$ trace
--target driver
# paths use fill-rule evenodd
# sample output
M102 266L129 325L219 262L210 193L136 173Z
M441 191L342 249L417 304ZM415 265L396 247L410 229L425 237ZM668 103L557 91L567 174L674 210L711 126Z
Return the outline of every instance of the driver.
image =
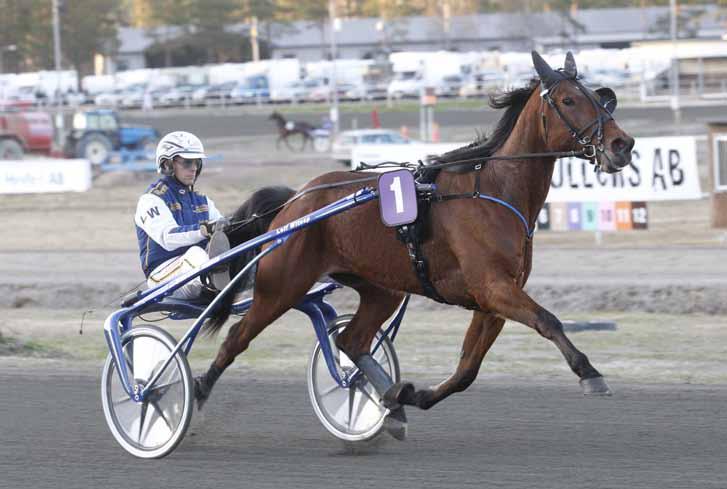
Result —
M229 241L222 230L229 222L216 207L212 200L194 189L194 185L201 172L206 157L201 140L189 132L175 131L164 136L158 144L156 151L157 172L164 176L149 186L138 202L135 217L135 222L142 268L150 288L201 266L212 257L229 249ZM206 288L198 277L173 292L173 297L183 299L198 299ZM225 267L213 271L205 279L213 289L220 290L229 282L229 273Z

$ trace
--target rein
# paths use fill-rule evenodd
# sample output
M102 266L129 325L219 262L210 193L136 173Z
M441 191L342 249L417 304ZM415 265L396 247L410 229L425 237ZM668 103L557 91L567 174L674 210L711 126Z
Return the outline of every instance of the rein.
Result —
M578 151L572 151L529 153L517 155L489 156L477 158L457 160L449 162L424 165L420 162L417 164L388 162L375 165L369 165L362 163L361 167L351 172L356 173L371 169L386 168L406 168L411 170L422 169L431 170L447 168L468 163L479 163L473 166L473 171L479 171L483 162L495 160L505 160L536 159L546 157L562 158L567 157L586 157L584 150ZM282 204L261 214L254 214L245 220L231 221L225 230L232 232L251 224L258 219L262 218L279 211L291 203L306 195L315 191L344 187L350 185L378 180L378 175L373 176L314 186L307 189L295 195L290 199ZM470 197L474 194L463 194ZM479 185L479 172L477 181Z

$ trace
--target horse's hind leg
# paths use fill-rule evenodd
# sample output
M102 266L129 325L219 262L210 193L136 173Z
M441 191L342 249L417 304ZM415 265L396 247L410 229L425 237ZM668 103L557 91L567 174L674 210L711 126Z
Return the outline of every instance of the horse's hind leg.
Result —
M373 358L370 353L371 345L377 332L384 321L393 314L403 299L402 293L380 288L370 283L356 281L347 283L359 293L360 297L359 308L346 328L336 339L336 346L351 358L382 399L393 384L393 380ZM388 405L391 411L386 420L385 426L389 434L402 441L406 435L406 417L402 406Z
M200 408L207 399L214 384L222 373L234 360L238 355L246 350L253 339L269 325L287 311L297 304L315 282L319 274L313 267L307 267L290 276L282 288L279 274L270 273L269 262L262 262L257 274L253 302L249 310L243 319L232 325L225 340L221 346L217 356L207 372L195 381L195 394Z
M304 152L306 148L308 141L308 137L305 133L301 133L301 143L300 152Z
M294 151L294 149L291 145L289 139L290 133L289 133L284 136L283 141L288 149L288 150L293 151Z
M584 394L589 395L611 395L611 391L600 373L593 367L585 354L578 350L564 333L562 323L551 313L539 305L514 283L503 281L492 285L489 291L487 302L492 310L505 317L529 326L537 331L540 335L554 343L562 353L571 369L579 378Z
M476 378L485 355L501 332L505 320L490 313L475 312L464 339L459 364L454 374L434 388L415 391L412 384L402 382L398 384L387 393L388 398L402 404L414 405L422 409L428 409L453 393L464 391L473 383Z

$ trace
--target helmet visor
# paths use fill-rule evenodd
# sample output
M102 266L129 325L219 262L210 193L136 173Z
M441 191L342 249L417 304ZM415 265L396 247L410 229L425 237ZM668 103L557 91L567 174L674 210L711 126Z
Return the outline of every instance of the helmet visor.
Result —
M192 169L197 169L201 168L203 163L201 158L186 158L180 155L176 155L174 159L174 163L187 170Z

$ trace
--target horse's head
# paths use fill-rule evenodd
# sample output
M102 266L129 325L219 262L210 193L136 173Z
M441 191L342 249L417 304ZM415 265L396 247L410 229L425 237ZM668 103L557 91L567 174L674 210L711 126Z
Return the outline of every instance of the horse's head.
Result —
M274 111L270 114L269 119L270 120L279 120L283 119L282 115L276 111Z
M563 69L553 70L537 52L533 51L532 55L534 66L540 79L541 113L543 135L548 149L555 151L582 150L584 158L594 160L600 169L608 173L617 172L630 163L634 139L622 130L615 121L613 114L617 104L616 96L613 90L604 87L593 91L584 86L578 77L573 53L567 52Z

